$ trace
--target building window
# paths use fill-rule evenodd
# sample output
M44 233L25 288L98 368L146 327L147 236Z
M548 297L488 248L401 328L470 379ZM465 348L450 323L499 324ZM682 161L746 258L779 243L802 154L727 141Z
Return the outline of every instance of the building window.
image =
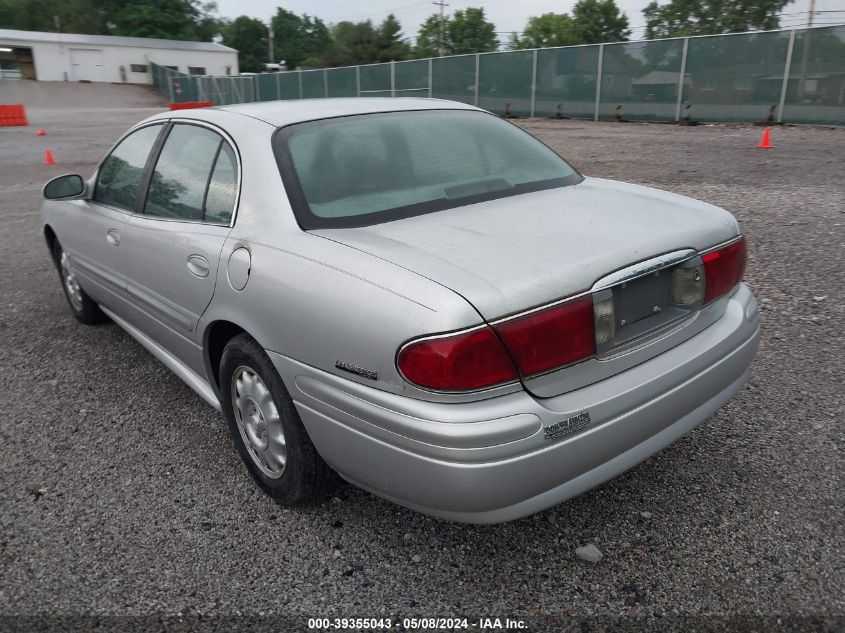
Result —
M191 75L205 75L206 73L206 68L204 67L189 66L188 69L188 73Z
M148 66L144 64L131 64L130 67L131 72L140 73L148 73Z
M171 70L179 72L178 71L178 66L174 66L166 65L164 67Z

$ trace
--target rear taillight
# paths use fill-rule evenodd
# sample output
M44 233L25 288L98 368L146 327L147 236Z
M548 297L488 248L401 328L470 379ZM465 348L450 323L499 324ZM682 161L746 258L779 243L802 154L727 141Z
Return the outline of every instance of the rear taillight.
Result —
M397 366L405 379L423 388L441 391L460 391L475 390L517 380L518 375L510 357L499 339L489 326L484 326L467 332L428 338L410 342L401 349L397 358Z
M595 339L593 301L592 295L588 294L553 306L495 324L494 328L501 337L523 377L542 373L587 358L595 353Z
M600 286L593 292L521 315L462 332L412 341L401 348L397 358L398 369L406 380L423 388L441 391L466 391L483 389L548 372L589 358L618 344L615 292ZM723 296L740 282L744 273L747 255L746 241L742 239L702 255L700 261L694 257L677 265L672 272L669 291L671 304L692 311Z
M718 249L702 255L702 261L704 266L706 287L704 299L705 305L719 298L735 287L741 280L744 275L747 257L747 247L745 239L741 239Z

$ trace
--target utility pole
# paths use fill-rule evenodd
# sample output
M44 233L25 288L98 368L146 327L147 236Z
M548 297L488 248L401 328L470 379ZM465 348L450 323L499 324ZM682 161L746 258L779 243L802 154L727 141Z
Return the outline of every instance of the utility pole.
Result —
M444 54L444 8L450 5L443 0L435 0L432 4L439 6L440 10L439 17L439 39L438 54L441 58Z
M805 92L807 59L811 36L810 28L812 27L815 11L816 0L810 0L807 27L803 35L802 56L800 78L800 83L798 91L799 100L803 100Z
M274 46L274 36L272 26L272 22L268 22L267 29L268 27L268 51L269 55L268 58L268 62L272 64L275 63Z

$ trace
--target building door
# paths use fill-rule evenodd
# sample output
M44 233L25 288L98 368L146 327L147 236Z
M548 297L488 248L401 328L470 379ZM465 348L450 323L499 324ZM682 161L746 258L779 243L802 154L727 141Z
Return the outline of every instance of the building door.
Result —
M106 75L104 63L104 55L102 49L92 49L70 48L70 56L72 72L72 79L75 81L81 81L102 82L106 81Z

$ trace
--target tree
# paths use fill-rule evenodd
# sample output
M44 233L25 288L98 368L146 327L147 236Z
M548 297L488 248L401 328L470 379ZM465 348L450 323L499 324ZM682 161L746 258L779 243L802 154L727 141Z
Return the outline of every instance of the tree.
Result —
M318 18L305 15L299 16L280 7L271 21L274 37L274 49L276 60L284 60L286 67L292 70L303 64L306 60L311 64L319 64L319 57L331 48L333 41L330 31L323 21Z
M525 49L572 45L580 43L574 27L574 22L568 14L547 13L542 15L529 18L521 37L514 34L511 39L510 49Z
M223 44L238 50L238 59L239 67L242 72L258 72L264 69L264 61L276 61L267 59L269 53L268 48L268 35L267 28L260 20L243 15L237 18L223 29Z
M0 0L0 28L4 28L35 31L57 31L53 16L58 17L60 27L63 32L90 34L109 34L104 12L95 0L42 0L35 2L28 0Z
M421 25L416 38L416 43L413 52L413 57L418 58L425 58L438 56L440 36L440 15L434 14L427 18L425 22ZM444 15L444 22L448 21Z
M128 2L114 14L114 34L124 36L188 40L194 38L194 7L184 0L160 0L156 3L146 2Z
M113 0L94 0L102 9L102 13L111 34L129 36L187 40L200 40L209 41L221 32L221 22L211 14L217 9L215 2L203 3L199 0L131 0L120 2Z
M658 4L657 0L653 0L643 11L646 22L646 39L681 36L717 34L758 30L771 30L779 27L779 14L790 0L671 0L666 4Z
M495 25L485 19L484 8L467 8L469 9L456 11L445 25L445 43L448 54L459 54L488 52L497 50L499 43L495 31Z
M378 29L377 36L377 53L375 61L383 62L406 59L410 52L410 47L404 40L401 25L393 14L389 14Z
M631 33L627 16L621 12L614 0L578 0L573 9L573 25L579 44L592 44L606 42L626 41Z
M321 57L322 65L331 67L355 65L371 63L376 57L378 53L378 33L370 20L362 22L341 21L333 26L331 32L333 44Z

